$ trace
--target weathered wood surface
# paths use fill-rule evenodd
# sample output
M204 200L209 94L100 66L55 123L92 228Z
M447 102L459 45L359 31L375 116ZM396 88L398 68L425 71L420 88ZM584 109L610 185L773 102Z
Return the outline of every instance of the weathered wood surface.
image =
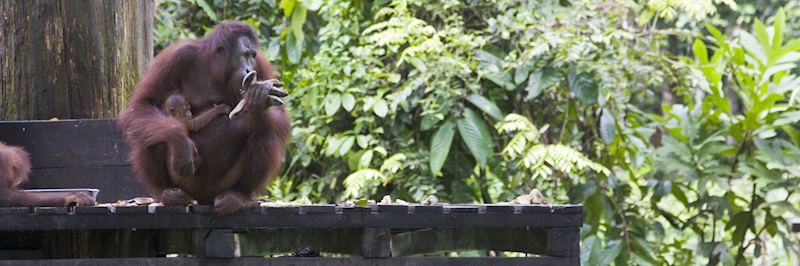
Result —
M22 185L26 188L99 188L98 201L108 202L149 195L143 186L135 179L127 159L130 149L115 126L115 120L103 119L95 120L25 121L10 121L0 122L0 141L11 145L22 146L30 153L32 161L32 171L29 182Z
M161 256L167 254L191 254L205 259L116 259L113 264L132 265L164 264L191 265L203 264L320 265L579 265L579 232L582 221L582 207L578 205L532 205L476 204L427 206L412 204L408 205L370 205L366 207L351 207L332 205L269 206L249 208L229 216L217 216L211 206L81 207L0 208L0 255L2 259L142 257ZM33 157L33 173L28 188L64 188L77 187L100 188L100 202L142 196L147 194L132 176L127 159L129 148L123 141L112 120L63 120L59 121L22 121L0 122L0 141L25 147ZM539 254L543 257L511 258L395 258L399 256L431 254L460 250L502 250ZM314 252L356 255L376 259L340 258L214 259L244 256L269 256L288 253L306 248ZM14 261L34 264L107 265L108 260L89 259L85 260L38 260Z
M378 205L367 207L345 207L330 205L308 205L292 207L257 207L246 209L229 216L217 216L213 211L212 206L192 206L188 208L169 206L118 207L110 209L103 207L77 207L73 208L55 207L17 208L0 208L0 230L55 230L88 229L116 229L137 228L141 229L258 228L466 228L515 227L556 227L579 228L582 223L582 207L578 205L535 205L513 206L515 211L511 213L497 213L489 211L495 207L504 207L508 205L469 205L447 206L396 205L392 210L380 210Z
M124 107L127 98L153 55L153 44L152 37L154 0L120 1L82 0L0 0L0 120L67 118L108 118L116 116Z
M446 251L473 250L495 250L512 251L537 254L548 254L548 245L547 241L550 229L546 228L443 228L439 229L431 229L417 230L399 233L394 235L392 241L392 255L401 256L421 254L428 254ZM579 228L573 228L576 232Z
M216 258L284 256L288 254L299 254L315 256L321 254L336 254L357 255L365 257L394 257L424 255L432 256L458 251L511 251L532 254L548 255L549 250L562 252L549 248L548 240L549 228L468 228L385 230L383 236L370 233L370 228L327 229L307 228L257 228L244 230L220 229L161 229L115 230L60 230L38 231L0 231L0 259L36 258L28 254L8 253L12 250L42 250L38 257L55 258L102 258L125 257L150 257L167 254L191 254L195 256ZM577 239L567 239L568 243L577 243Z
M121 133L116 127L115 120L107 119L91 120L68 120L50 121L46 120L32 121L8 121L0 122L0 140L8 144L23 146L31 155L33 169L106 167L111 166L129 166L128 157L130 149L127 144L123 141Z
M286 257L284 258L245 258L223 259L195 258L137 258L115 259L82 259L60 260L0 260L0 266L19 266L42 265L65 266L101 266L112 265L119 266L160 265L183 266L205 265L286 266L304 265L309 266L342 266L346 265L367 266L478 266L500 265L504 266L531 265L580 265L576 258L533 257L510 257L500 258L478 257L467 258L437 257L416 257L368 259L356 257L342 258L327 258L323 257L311 258L304 258Z
M253 207L228 216L216 216L210 206L106 207L73 207L0 208L0 232L43 232L45 244L38 248L34 245L28 249L43 250L41 256L48 258L121 257L138 254L150 257L154 254L189 254L209 258L231 258L243 256L268 256L272 254L284 254L306 247L317 252L356 255L367 258L383 258L464 250L492 250L525 252L551 257L567 258L556 264L545 263L541 265L576 265L579 257L579 232L582 219L582 207L573 205L463 205L447 206L393 205L374 205L366 207L344 207L332 205L302 205L287 207ZM134 243L126 249L119 249L120 243ZM135 246L139 246L135 253L125 252ZM12 248L22 243L20 239L15 239ZM72 247L68 249L56 248L63 246ZM497 212L493 209L513 211ZM28 243L41 241L28 239ZM528 263L538 263L535 258ZM115 235L120 238L108 238Z

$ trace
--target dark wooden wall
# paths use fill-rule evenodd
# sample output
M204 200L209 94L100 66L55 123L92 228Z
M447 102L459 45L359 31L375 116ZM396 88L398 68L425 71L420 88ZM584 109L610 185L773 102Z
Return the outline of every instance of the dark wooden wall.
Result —
M153 0L117 1L87 0L1 0L0 5L0 120L64 119L73 118L114 118L124 107L129 95L153 54L152 36L154 4Z
M127 158L130 150L115 125L115 120L105 119L85 120L35 121L20 121L0 122L0 142L23 147L31 154L32 171L28 182L23 183L23 188L95 188L100 190L98 201L104 203L150 195L134 176Z

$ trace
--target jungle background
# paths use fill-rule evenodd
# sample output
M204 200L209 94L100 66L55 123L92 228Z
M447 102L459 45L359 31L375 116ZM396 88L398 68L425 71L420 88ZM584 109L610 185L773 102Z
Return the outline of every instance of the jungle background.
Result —
M286 105L293 118L293 137L280 177L268 187L270 199L286 201L339 202L349 199L390 197L415 202L434 194L443 203L494 203L508 201L537 187L551 203L584 205L581 252L582 265L798 265L798 241L787 222L800 216L800 134L798 130L800 81L796 64L800 58L800 2L787 0L544 0L350 0L247 0L160 0L156 2L155 53L177 40L202 36L222 20L242 20L258 30L262 51L277 67L291 94Z

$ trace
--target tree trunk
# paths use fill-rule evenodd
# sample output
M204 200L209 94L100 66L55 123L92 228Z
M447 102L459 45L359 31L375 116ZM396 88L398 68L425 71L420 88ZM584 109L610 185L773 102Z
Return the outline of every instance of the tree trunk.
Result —
M1 0L0 5L0 77L0 120L95 118L113 118L124 108L126 100L153 55L152 37L154 4L152 0L120 1L80 0Z

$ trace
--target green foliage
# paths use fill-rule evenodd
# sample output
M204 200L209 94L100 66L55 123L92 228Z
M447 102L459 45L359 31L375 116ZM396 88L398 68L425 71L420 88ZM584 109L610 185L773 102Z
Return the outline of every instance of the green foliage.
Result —
M663 173L663 181L681 184L654 199L655 206L675 221L691 222L696 225L689 229L697 233L708 233L713 241L704 243L705 252L726 264L738 264L745 261L745 252L752 251L757 257L764 252L765 242L794 238L786 226L786 220L780 214L797 211L796 206L789 204L800 180L795 168L799 157L794 156L800 147L786 138L800 119L795 95L800 81L791 71L800 57L800 46L793 45L800 39L783 42L784 11L778 11L770 28L755 20L752 33L742 32L739 37L732 40L723 35L712 36L716 47L712 57L703 40L696 40L693 49L696 60L682 58L682 62L695 65L708 83L708 87L699 87L688 96L685 103L667 107L665 115L656 118L666 130L662 145L655 152L668 163L656 166L656 173ZM669 208L667 204L677 201L683 208ZM720 32L710 26L710 32ZM783 252L793 252L787 248Z
M455 130L454 123L451 122L447 122L436 131L431 141L430 156L430 164L431 172L435 175L439 173L449 153L454 137Z
M552 202L584 204L582 258L583 265L657 265L737 264L784 265L797 261L797 236L790 232L786 221L800 215L797 192L800 181L800 112L798 108L800 41L797 28L800 6L796 2L779 0L727 1L646 1L392 0L370 1L261 0L239 1L213 0L175 1L159 1L155 37L158 50L179 39L201 36L220 20L241 19L258 30L263 50L278 68L291 91L287 106L293 120L293 138L281 177L269 186L270 197L286 201L309 199L322 203L384 196L416 202L432 194L444 202L500 202L537 188Z
M647 21L655 14L662 18L671 19L677 17L679 13L684 15L683 19L701 20L712 14L716 13L718 7L714 4L723 4L727 7L736 10L737 8L737 3L732 0L702 0L698 1L694 0L652 0L647 3L648 10L642 13L639 20Z
M502 154L506 157L509 164L516 164L522 166L534 179L539 178L547 178L555 173L553 170L564 173L576 173L580 174L588 170L607 175L611 172L605 167L592 161L576 150L570 147L558 144L552 145L539 144L541 131L534 126L526 117L516 114L511 114L506 117L504 121L498 124L497 128L500 133L516 133L509 142L507 146L503 149Z

